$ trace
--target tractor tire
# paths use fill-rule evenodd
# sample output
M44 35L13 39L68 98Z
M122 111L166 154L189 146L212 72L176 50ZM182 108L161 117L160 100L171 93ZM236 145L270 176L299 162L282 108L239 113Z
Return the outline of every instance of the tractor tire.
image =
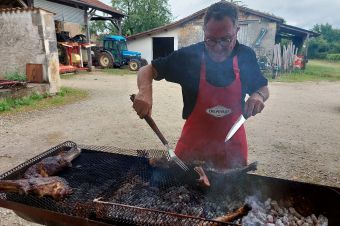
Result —
M135 59L131 60L130 60L128 64L130 70L133 71L137 71L139 70L141 66L141 62L137 60L133 60Z
M146 59L142 58L141 61L141 65L142 67L148 65L148 61Z
M103 52L98 55L98 62L99 66L101 66L103 68L112 68L114 64L114 60L111 55L105 52Z

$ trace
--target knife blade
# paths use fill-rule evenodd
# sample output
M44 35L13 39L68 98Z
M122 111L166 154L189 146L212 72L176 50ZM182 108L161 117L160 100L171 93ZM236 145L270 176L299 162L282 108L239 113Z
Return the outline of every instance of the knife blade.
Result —
M232 138L232 137L243 124L246 120L246 118L242 115L244 114L241 114L232 127L229 131L226 137L225 142L226 142Z

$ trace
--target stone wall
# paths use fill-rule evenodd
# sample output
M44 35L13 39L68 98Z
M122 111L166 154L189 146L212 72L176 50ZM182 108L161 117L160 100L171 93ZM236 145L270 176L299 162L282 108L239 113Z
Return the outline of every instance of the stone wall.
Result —
M203 16L202 18L198 18L186 24L180 28L178 35L178 47L181 48L200 42L204 40L203 24Z
M26 63L39 64L43 64L43 81L50 84L50 92L53 93L58 92L60 87L59 64L56 38L55 31L55 26L52 13L39 9L30 9L10 9L0 10L0 80L8 72L20 71L20 72L26 73Z
M267 55L265 56L271 57L275 43L275 38L277 30L277 26L276 23L260 17L255 15L246 15L241 13L240 18L240 30L238 34L238 40L243 44L253 48L257 55L260 56ZM182 26L179 31L178 36L178 47L181 48L204 40L203 25L203 17L191 21ZM266 33L260 45L257 48L254 44L262 29L266 29Z

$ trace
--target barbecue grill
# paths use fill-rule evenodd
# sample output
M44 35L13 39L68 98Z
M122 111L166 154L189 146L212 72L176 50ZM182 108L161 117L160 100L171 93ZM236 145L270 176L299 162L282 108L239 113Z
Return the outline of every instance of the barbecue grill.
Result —
M0 206L13 210L20 216L31 221L47 225L166 225L239 225L235 223L220 223L213 220L209 215L214 214L220 204L227 197L235 203L242 204L247 196L255 196L259 199L264 200L269 197L276 199L290 199L297 210L302 214L307 216L312 213L321 214L327 217L330 225L340 225L339 213L340 205L340 189L338 188L291 181L249 174L241 175L234 177L226 177L210 172L208 176L213 185L208 192L193 187L196 177L192 170L185 172L175 167L170 170L153 168L148 163L148 158L162 156L165 152L157 150L129 150L111 147L87 146L82 146L82 154L72 162L73 166L62 171L58 176L65 178L73 189L73 194L60 201L56 201L48 197L41 198L31 195L22 195L14 193L0 193ZM123 200L113 198L115 194L122 189L136 177L151 186L157 188L159 193L170 187L179 187L184 185L199 198L189 207L201 209L199 214L192 212L185 213L177 211L171 207L167 208L151 204L147 206L143 201L148 202L142 193L140 200L134 198ZM68 141L49 150L16 167L0 176L0 179L20 179L27 168L45 158L77 146L74 142ZM213 209L207 214L194 203L207 204ZM146 197L151 193L144 193Z

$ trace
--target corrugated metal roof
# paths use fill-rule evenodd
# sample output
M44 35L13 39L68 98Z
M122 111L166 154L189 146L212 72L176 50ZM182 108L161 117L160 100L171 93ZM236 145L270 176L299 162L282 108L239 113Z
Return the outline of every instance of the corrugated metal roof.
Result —
M38 7L52 12L55 13L54 19L60 21L70 22L79 24L84 25L85 23L84 14L85 16L85 11L82 9L80 9L65 5L56 3L50 1L44 0L34 0L34 7Z

